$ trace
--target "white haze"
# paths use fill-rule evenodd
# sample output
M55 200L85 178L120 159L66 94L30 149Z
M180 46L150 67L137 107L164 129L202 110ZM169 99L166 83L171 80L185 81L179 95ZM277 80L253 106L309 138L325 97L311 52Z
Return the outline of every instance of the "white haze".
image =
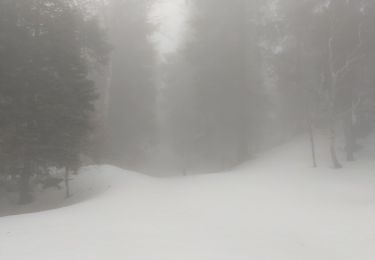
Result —
M0 260L375 260L375 0L0 0Z
M151 37L155 43L160 54L163 55L174 52L178 47L182 38L187 17L187 7L186 0L161 0L155 4L150 14L151 19L157 27L157 32Z

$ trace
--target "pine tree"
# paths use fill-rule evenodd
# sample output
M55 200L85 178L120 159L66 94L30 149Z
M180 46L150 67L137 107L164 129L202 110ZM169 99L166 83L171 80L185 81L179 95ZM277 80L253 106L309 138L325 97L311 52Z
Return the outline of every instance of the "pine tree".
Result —
M18 32L8 36L7 41L16 42L20 45L16 50L9 44L3 48L3 52L11 56L7 59L13 62L7 68L0 84L1 104L1 133L3 153L10 159L9 163L13 164L15 168L22 167L19 180L20 203L26 203L30 201L31 193L29 186L30 178L34 175L41 174L40 169L52 166L63 167L69 167L73 164L78 164L79 155L84 149L84 144L89 135L91 127L90 121L96 95L94 84L88 79L89 67L90 62L105 56L106 51L105 44L99 45L88 44L88 36L92 35L93 31L100 32L99 27L90 20L86 20L80 9L71 1L38 1L19 1L12 3L2 1L0 4L13 10L9 19L12 32ZM104 43L101 33L96 33L97 42ZM0 30L0 35L6 32Z
M118 0L112 2L111 13L113 19L111 23L111 42L113 42L114 50L112 55L111 78L111 82L108 96L109 98L109 109L106 122L107 147L106 160L112 163L123 167L134 168L138 167L147 160L148 150L155 144L155 133L156 129L155 124L156 91L155 76L156 54L154 47L149 39L153 30L153 26L148 18L148 14L150 6L148 1L142 1L136 0L124 1Z
M260 54L258 44L257 24L253 19L257 12L250 12L256 3L241 0L231 1L200 1L196 0L192 26L194 40L187 47L187 56L193 71L193 84L196 89L196 100L200 116L199 122L204 128L202 136L208 160L220 161L223 167L235 165L249 158L252 151L256 150L257 142L260 137L261 119L264 115L264 108L265 98L261 89L261 80L259 76L261 68Z

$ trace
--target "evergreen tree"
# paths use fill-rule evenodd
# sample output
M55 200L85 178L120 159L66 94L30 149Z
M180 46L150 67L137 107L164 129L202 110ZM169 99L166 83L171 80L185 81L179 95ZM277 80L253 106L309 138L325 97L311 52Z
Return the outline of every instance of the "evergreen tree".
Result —
M154 47L149 39L153 30L153 26L148 18L148 14L150 7L149 1L143 1L135 0L125 1L117 0L112 2L111 13L113 18L111 26L111 40L114 46L114 50L112 55L111 78L111 82L109 92L109 108L106 125L107 137L107 160L114 164L125 167L136 168L146 161L148 156L148 151L154 146L156 129L155 124L156 92L155 75L156 53Z
M258 46L259 40L257 30L258 24L253 20L257 14L249 11L256 6L256 2L237 0L235 1L195 1L195 12L192 25L194 39L187 47L187 56L193 71L193 84L196 89L196 102L200 115L199 122L204 128L202 136L202 149L206 150L208 160L219 162L225 167L239 163L248 158L250 154L257 146L257 140L260 136L262 121L261 119L264 115L264 109L265 97L261 89L261 79L257 73L261 70L261 56Z
M5 36L6 30L0 31L1 38L3 42L2 55L9 55L6 60L12 61L6 68L0 84L1 106L1 136L3 153L10 159L8 163L13 164L13 168L22 168L22 173L10 172L19 177L20 203L28 203L31 197L29 183L32 176L41 174L40 169L52 166L63 167L69 167L73 164L77 165L91 128L90 120L94 107L93 103L96 97L96 91L92 82L88 79L89 63L93 61L101 61L98 57L104 57L106 52L105 45L98 25L87 19L73 1L18 1L13 3L3 0L0 9L8 8L12 11L7 19L11 32L18 32ZM96 42L104 43L99 46L94 44L89 37L93 35L98 38ZM7 42L17 43L16 48Z

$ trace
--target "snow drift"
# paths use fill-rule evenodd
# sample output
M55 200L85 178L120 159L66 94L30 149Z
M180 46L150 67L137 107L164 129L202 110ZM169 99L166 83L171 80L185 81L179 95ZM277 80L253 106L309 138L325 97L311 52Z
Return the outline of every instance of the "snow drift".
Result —
M80 203L51 211L0 218L0 259L13 260L152 260L247 260L251 259L262 260L373 260L375 256L375 188L375 163L369 156L360 162L347 165L345 169L333 170L323 161L318 171L309 167L308 152L303 141L299 143L278 148L254 162L239 167L230 172L218 174L169 178L153 178L107 166L87 168L74 183L86 187L80 195L76 186L75 200Z

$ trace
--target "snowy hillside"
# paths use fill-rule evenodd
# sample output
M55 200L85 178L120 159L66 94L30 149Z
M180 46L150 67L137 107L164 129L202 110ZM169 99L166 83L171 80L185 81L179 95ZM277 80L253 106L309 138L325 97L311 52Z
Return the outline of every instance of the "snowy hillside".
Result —
M361 161L348 164L341 170L330 169L328 162L321 162L319 170L309 168L308 147L303 141L295 144L278 148L256 160L227 173L173 178L153 178L107 166L87 168L79 177L82 182L75 182L76 186L81 183L91 187L91 193L86 189L86 195L75 193L77 204L51 211L0 218L0 259L11 260L200 260L375 260L375 163L370 157L362 157Z

